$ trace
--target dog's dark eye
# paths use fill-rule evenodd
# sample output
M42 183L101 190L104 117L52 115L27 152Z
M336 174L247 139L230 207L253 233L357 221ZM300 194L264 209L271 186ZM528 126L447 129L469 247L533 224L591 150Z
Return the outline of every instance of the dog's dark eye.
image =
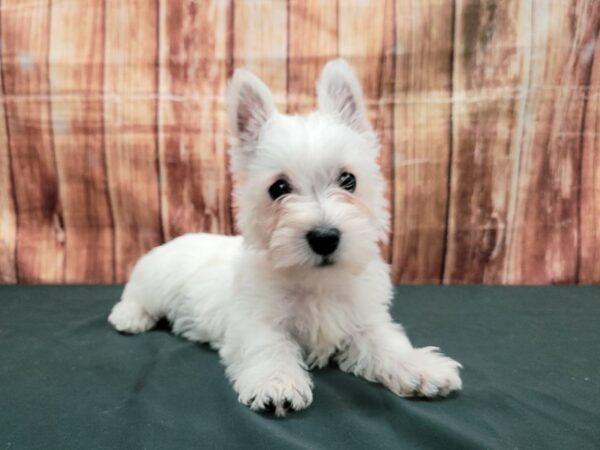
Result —
M340 187L350 192L354 192L356 188L356 179L354 175L348 172L343 172L338 178L338 183Z
M284 195L289 194L292 190L290 185L285 179L279 179L270 186L269 190L269 194L273 200L274 200Z

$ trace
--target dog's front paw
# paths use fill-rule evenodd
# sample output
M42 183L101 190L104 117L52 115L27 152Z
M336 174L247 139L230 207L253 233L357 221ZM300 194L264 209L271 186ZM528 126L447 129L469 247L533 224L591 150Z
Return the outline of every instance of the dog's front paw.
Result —
M446 396L453 391L460 390L462 386L459 370L463 366L456 361L440 353L437 347L425 347L412 350L402 355L392 373L382 377L382 382L391 390L399 396L418 396L425 397Z
M284 373L272 374L261 381L252 383L247 381L235 383L239 394L239 401L256 411L273 411L278 416L284 416L287 411L296 411L301 410L309 406L312 402L312 383L308 374L303 371L301 374Z

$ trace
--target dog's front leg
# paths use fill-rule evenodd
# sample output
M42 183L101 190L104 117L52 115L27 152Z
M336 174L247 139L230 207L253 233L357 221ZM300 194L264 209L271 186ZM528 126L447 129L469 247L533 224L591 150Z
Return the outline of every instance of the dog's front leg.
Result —
M220 352L226 367L227 374L232 383L240 402L257 411L273 409L276 415L284 415L287 410L302 410L312 403L312 382L302 358L302 351L296 342L282 330L262 324L251 325L245 322L242 329L238 329L224 344Z
M359 332L350 338L348 345L336 358L341 369L363 377L370 381L382 383L395 394L402 396L416 396L432 397L437 395L444 396L455 390L460 390L462 385L459 370L462 366L454 360L440 353L437 347L413 348L401 325L392 322L391 318L386 318L383 323L374 323L364 324Z

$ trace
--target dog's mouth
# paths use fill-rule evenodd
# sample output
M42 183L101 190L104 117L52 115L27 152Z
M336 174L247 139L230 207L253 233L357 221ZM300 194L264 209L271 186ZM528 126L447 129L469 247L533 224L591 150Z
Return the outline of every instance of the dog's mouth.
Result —
M318 267L329 267L334 265L335 263L334 259L327 256L323 257L322 256L321 260L317 266Z

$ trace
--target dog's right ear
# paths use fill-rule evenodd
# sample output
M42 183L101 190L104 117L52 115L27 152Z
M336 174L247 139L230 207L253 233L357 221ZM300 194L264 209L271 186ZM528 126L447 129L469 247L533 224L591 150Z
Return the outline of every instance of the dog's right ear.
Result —
M237 69L234 74L227 92L227 108L230 130L242 146L251 146L258 141L259 134L263 126L276 111L272 94L268 87L257 77L247 70Z
M368 132L372 130L368 117L359 80L351 67L346 60L340 58L330 61L325 65L320 78L317 84L318 104L321 111L328 113L332 115L345 124L359 133Z

